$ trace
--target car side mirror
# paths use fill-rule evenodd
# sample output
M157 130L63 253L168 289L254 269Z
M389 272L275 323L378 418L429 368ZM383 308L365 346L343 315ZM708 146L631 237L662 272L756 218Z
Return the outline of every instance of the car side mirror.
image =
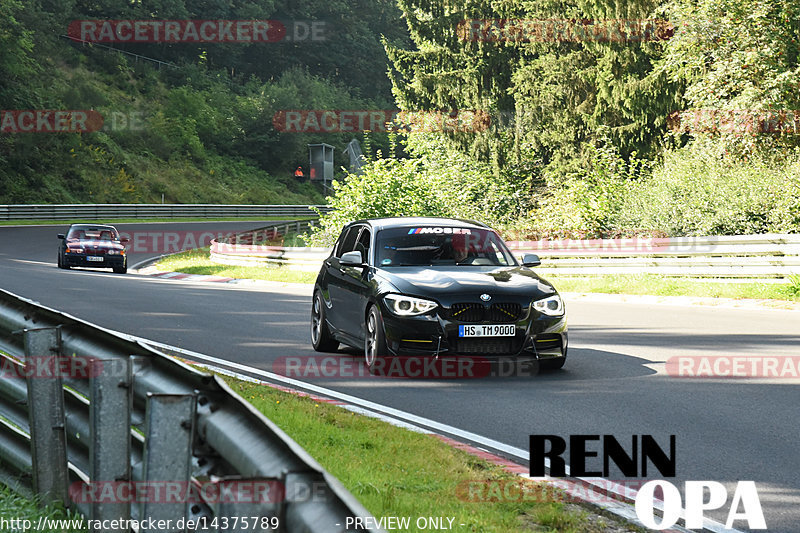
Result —
M532 267L541 266L541 261L537 254L524 254L522 262L523 266Z
M126 244L131 240L127 237L122 237L121 236L120 241L122 244Z
M65 234L58 234L57 237L59 239L63 239L61 240L65 239Z
M364 267L367 265L363 262L361 252L357 251L351 251L343 254L340 260L340 266Z

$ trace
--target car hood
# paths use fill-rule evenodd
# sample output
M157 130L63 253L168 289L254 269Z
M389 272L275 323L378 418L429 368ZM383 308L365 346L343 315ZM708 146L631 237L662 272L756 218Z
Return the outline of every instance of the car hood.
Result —
M445 267L396 267L389 269L379 269L377 275L400 292L405 294L436 299L445 305L459 301L474 301L483 294L489 294L495 302L498 297L515 300L520 299L527 300L538 299L556 292L554 287L527 267L457 266Z
M102 250L121 250L125 247L121 243L105 240L86 240L68 239L67 242L70 246L77 247Z

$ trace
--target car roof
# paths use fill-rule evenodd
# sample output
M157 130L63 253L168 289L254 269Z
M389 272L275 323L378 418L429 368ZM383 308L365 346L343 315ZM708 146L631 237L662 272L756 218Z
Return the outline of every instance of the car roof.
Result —
M111 231L119 233L114 226L110 226L106 224L71 224L66 233L71 233L75 230L82 231Z
M385 217L387 218L364 219L351 222L347 226L359 224L367 224L376 230L395 228L419 226L446 226L479 229L490 229L487 225L473 220L439 217Z
M69 229L92 230L112 230L116 231L115 227L110 225L96 224L87 224L81 223L83 224L74 224L70 225Z

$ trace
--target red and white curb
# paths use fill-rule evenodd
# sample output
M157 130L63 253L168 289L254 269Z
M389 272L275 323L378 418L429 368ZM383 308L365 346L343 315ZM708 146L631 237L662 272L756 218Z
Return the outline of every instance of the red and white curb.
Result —
M177 272L169 272L151 271L153 272L140 271L139 273L147 276L165 279L186 281L201 282L231 283L239 281L234 278L207 275L189 274Z

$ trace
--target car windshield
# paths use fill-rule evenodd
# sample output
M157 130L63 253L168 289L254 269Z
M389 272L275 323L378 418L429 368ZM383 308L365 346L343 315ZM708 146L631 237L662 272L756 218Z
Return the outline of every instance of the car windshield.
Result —
M483 266L507 266L516 265L516 261L495 231L482 229L434 226L421 226L384 229L377 234L376 247L376 265L383 267L406 266L466 265Z
M103 227L80 227L76 228L72 228L69 233L67 239L91 240L108 240L106 241L118 240L117 232L113 228Z

